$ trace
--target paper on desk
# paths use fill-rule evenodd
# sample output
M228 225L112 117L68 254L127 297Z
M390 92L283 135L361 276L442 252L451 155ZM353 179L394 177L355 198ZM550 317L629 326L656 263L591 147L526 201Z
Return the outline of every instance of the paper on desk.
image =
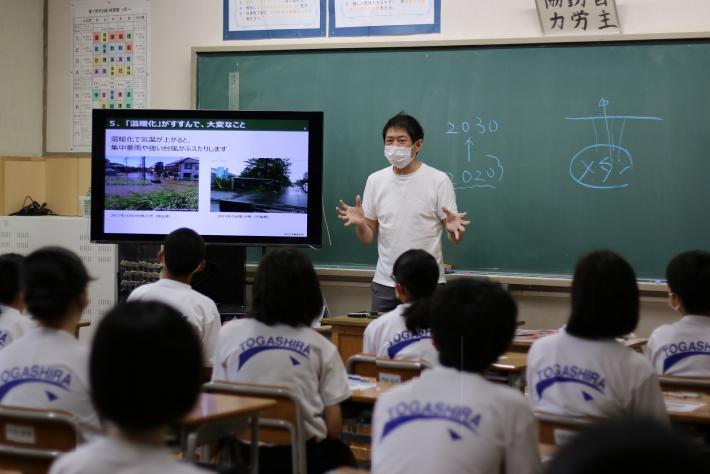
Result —
M693 402L682 400L664 399L666 408L669 412L686 413L694 411L706 405L705 403L699 402Z
M376 387L376 383L368 381L348 379L348 385L351 391L372 389Z

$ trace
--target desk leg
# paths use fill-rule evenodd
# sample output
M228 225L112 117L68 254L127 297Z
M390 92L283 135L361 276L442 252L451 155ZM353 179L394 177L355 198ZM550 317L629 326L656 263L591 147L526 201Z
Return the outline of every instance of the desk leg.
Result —
M185 446L184 458L186 461L193 462L194 458L194 453L196 448L197 436L197 432L194 431L187 434L186 440L183 446Z
M251 434L250 457L251 462L250 471L253 474L258 474L259 470L259 447L258 443L259 435L258 436L259 424L258 422L259 418L259 414L255 414L251 416Z

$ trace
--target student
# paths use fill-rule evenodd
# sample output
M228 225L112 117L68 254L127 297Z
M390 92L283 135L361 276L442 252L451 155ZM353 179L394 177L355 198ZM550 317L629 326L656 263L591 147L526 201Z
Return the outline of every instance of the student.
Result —
M35 323L27 316L22 314L25 308L24 300L20 288L20 271L23 259L22 255L11 253L0 255L0 348L3 348L35 327Z
M87 286L90 278L83 263L74 253L60 247L46 247L35 251L26 257L23 265L21 285L28 310L39 324L38 328L33 329L0 352L0 404L65 411L75 416L85 435L91 436L100 430L99 421L90 401L88 379L88 349L74 337L76 327L83 311L88 304Z
M90 379L93 401L97 411L109 426L106 436L99 437L58 459L49 472L53 474L95 474L124 472L188 474L206 472L188 464L177 462L165 445L165 439L170 425L189 413L196 401L201 385L202 357L200 343L193 329L174 308L158 302L133 302L117 305L102 320L94 337L90 359Z
M350 397L346 371L335 346L309 326L322 310L322 299L316 274L308 258L300 251L293 249L277 249L262 258L254 280L253 299L248 318L232 321L221 329L216 351L213 380L285 386L298 396L304 407L308 471L320 473L339 466L348 464L355 467L355 461L348 447L339 440L342 424L340 402ZM291 472L289 447L262 447L259 462L263 472Z
M221 321L219 312L213 300L190 287L194 274L205 269L205 243L200 235L188 228L180 228L170 233L166 238L163 246L158 255L160 262L164 265L163 276L156 282L143 285L132 291L127 301L143 301L147 300L158 301L171 305L181 313L197 330L202 344L206 366L210 368L213 364L213 357Z
M571 315L564 330L536 341L529 350L527 376L530 402L533 408L542 412L569 416L612 417L627 415L654 417L668 423L668 417L657 378L651 365L642 355L625 347L615 340L634 330L639 320L639 293L633 268L621 257L610 251L595 251L581 258L576 265L572 286L571 303Z
M432 302L432 335L439 352L441 366L423 372L420 377L381 394L374 408L372 435L372 473L493 473L526 474L540 472L537 426L534 416L520 392L510 387L486 380L481 374L509 347L514 333L517 309L513 300L500 285L487 280L469 279L451 282L437 291Z
M464 220L466 213L457 212L455 193L451 179L444 173L420 161L418 157L424 142L424 131L419 122L410 115L401 112L388 120L383 128L384 154L390 166L373 173L367 179L363 199L356 195L354 207L341 201L337 211L345 226L354 226L357 238L363 243L369 245L377 238L379 255L372 285L372 311L386 312L395 308L399 302L396 297L394 289L395 283L391 278L393 263L400 254L411 248L422 248L434 256L440 267L439 282L445 283L441 238L443 230L454 244L460 242L470 221Z
M702 444L678 431L653 419L620 418L605 420L590 427L573 438L553 458L547 474L626 474L631 472L644 473L710 473L710 464Z
M436 260L427 251L411 249L405 252L395 261L392 275L395 282L395 291L400 303L395 309L373 321L366 328L363 338L363 352L392 359L424 360L432 366L438 365L438 353L431 342L430 319L430 300L437 287L439 270Z
M661 326L654 330L648 342L647 352L658 374L681 376L710 377L710 252L696 250L682 253L671 260L665 273L670 291L670 306L684 317L672 324Z

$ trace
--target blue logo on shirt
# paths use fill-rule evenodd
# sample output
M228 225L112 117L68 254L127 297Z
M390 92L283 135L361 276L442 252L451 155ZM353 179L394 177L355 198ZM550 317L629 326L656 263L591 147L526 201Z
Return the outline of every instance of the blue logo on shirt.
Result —
M663 365L663 371L664 373L674 365L679 362L691 356L710 356L710 344L704 341L693 341L689 342L684 341L676 343L672 343L664 347L663 350L665 357Z
M239 356L239 361L237 370L239 370L253 357L257 354L269 350L286 350L294 352L308 359L310 354L310 345L299 340L286 337L272 337L257 336L248 339L240 344L241 352ZM291 357L293 365L298 365L298 361Z
M9 342L8 340L9 334L8 332L4 330L0 330L0 348L5 347L5 345Z
M573 365L564 365L554 364L556 365L546 367L537 371L538 381L535 386L538 397L541 398L544 391L548 388L557 383L563 383L568 382L581 384L591 388L603 394L605 393L606 386L605 379L598 373L592 370L583 368Z
M455 424L459 427L467 430L476 435L481 419L481 414L476 412L469 407L460 405L451 405L445 402L422 402L415 400L410 402L401 402L393 407L388 409L390 419L385 423L380 440L382 440L396 429L410 422L425 420L440 420L450 422ZM451 439L455 441L461 439L461 430L457 432L449 430Z
M18 386L26 384L35 383L49 384L62 389L68 391L71 384L71 374L57 368L35 365L30 366L14 367L0 372L0 400L2 400L9 391Z
M387 351L388 356L390 359L394 359L398 353L408 346L425 339L431 339L431 332L427 329L414 332L407 330L397 333L390 339Z

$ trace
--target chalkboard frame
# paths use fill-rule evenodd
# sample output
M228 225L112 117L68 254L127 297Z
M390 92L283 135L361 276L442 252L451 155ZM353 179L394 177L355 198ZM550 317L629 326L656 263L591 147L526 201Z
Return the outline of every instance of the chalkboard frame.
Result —
M710 42L710 32L694 32L677 34L649 34L598 36L569 36L496 39L429 41L363 42L342 42L265 45L251 45L231 47L192 47L191 103L194 108L197 104L198 68L199 56L203 54L216 53L293 52L326 51L330 52L374 49L383 50L390 50L432 48L460 49L474 47L484 49L500 47L513 47L528 48L538 46L568 46L623 45L644 43L665 44L695 42ZM567 281L571 278L569 274L523 273L511 272L482 272L461 270L459 274L489 275L495 278L510 276L516 283L558 287L560 281ZM666 286L661 278L647 278L639 280L645 283L645 291L666 291ZM370 272L372 267L368 265L356 266L344 265L340 266L336 265L325 265L322 269L327 274L338 269Z
M371 41L336 41L336 38L325 38L318 41L305 43L271 44L248 44L237 46L196 46L191 48L190 61L190 103L192 108L197 108L198 56L205 53L253 52L297 51L326 50L381 49L455 47L520 45L524 47L529 47L539 45L588 43L586 44L616 43L620 44L647 41L677 41L710 39L710 31L702 32L648 34L608 35L588 35L584 36L568 35L541 37L502 38L490 38L455 40L431 40L423 41L413 40Z

